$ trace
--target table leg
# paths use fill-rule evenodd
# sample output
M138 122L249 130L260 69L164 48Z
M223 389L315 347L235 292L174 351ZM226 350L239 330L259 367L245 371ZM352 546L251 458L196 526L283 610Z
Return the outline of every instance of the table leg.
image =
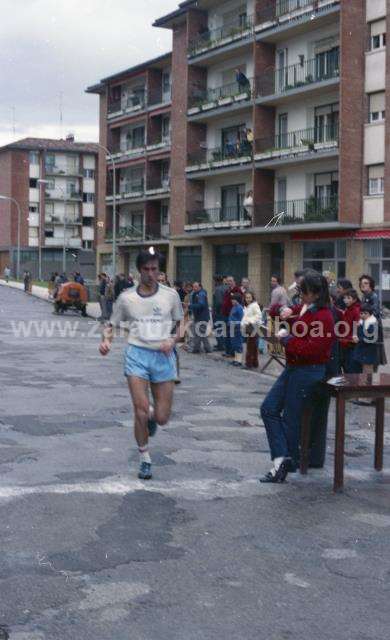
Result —
M345 399L339 394L336 399L336 421L335 444L334 475L334 481L333 488L334 492L341 492L343 489L344 465L344 451L345 429Z
M384 435L384 427L385 405L385 398L376 398L376 409L375 432L375 455L374 466L377 471L381 471L383 468L383 457Z

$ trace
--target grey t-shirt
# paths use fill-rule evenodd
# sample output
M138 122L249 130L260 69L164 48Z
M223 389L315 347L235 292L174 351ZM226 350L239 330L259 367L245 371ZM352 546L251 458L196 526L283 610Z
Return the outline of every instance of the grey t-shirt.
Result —
M121 293L116 302L110 321L112 325L117 326L122 322L128 322L129 330L128 342L133 345L159 351L161 343L170 337L174 324L183 318L183 309L179 296L175 290L160 284L155 294L148 296L140 295L138 286Z

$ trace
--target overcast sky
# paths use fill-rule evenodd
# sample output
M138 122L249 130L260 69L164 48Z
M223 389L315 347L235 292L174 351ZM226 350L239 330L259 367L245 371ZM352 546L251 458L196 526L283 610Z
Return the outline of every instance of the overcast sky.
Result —
M152 21L178 7L178 0L0 0L1 15L0 30L0 145L28 136L60 138L70 132L74 132L77 140L98 140L98 96L84 93L86 87L111 74L171 50L171 34L169 30L152 28ZM62 91L63 125L61 132L60 123L60 95Z

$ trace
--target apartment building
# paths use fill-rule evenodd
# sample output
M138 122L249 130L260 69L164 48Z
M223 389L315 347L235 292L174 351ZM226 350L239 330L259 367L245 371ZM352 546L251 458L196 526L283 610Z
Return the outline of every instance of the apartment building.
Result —
M172 106L171 213L170 276L200 279L211 290L213 273L232 273L238 278L248 274L262 300L267 300L270 273L279 274L287 284L293 281L293 270L304 267L333 271L338 277L349 275L356 285L358 274L368 270L379 283L384 302L390 303L390 193L389 128L386 124L386 100L389 90L386 39L388 17L386 0L196 0L186 0L175 11L157 20L154 26L173 30L172 74L174 79Z
M211 292L214 273L231 273L238 278L249 276L261 300L267 300L270 274L279 274L287 284L293 281L294 270L306 267L332 271L338 277L348 275L356 285L358 275L366 270L377 279L384 302L390 304L390 162L388 158L390 126L386 126L386 97L389 90L386 39L388 17L386 0L186 0L173 12L155 21L154 26L172 30L172 53L102 80L88 91L100 94L100 142L113 153L116 170L117 237L122 267L132 269L138 248L153 243L164 253L169 279L200 279ZM98 251L100 267L110 266L113 198L111 159L101 157L100 172L107 171L107 193L103 180L99 197L107 204L104 220L99 221Z
M81 270L86 277L94 278L96 271L95 261L97 174L97 145L90 143L77 143L71 134L64 140L28 138L0 147L0 195L6 198L0 198L0 273L8 263L15 274L17 265L18 235L20 239L20 270L29 269L35 278L47 279L53 271L62 271L64 242L66 247L67 271ZM20 229L17 205L7 198L14 198L20 208Z
M115 207L116 228L117 270L127 272L135 270L135 259L141 247L155 245L163 256L166 266L168 259L170 224L170 208L171 106L171 54L167 54L103 79L98 84L88 88L86 92L99 94L100 100L100 142L107 150L108 154L100 153L99 168L101 179L99 190L99 210L97 260L99 269L112 273L112 244Z

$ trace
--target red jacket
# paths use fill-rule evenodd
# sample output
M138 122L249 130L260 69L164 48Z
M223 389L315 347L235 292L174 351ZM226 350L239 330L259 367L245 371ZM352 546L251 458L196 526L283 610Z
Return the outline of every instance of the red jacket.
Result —
M293 307L293 314L295 317L289 320L291 334L281 340L285 347L287 364L291 366L301 366L325 364L330 360L332 347L335 340L334 321L331 310L327 307L318 309L312 305L302 316L298 317L303 305L298 305Z
M231 289L227 289L224 294L221 312L223 316L228 317L230 314L232 307L231 295L234 294L238 294L242 297L242 292L240 288L241 287L236 286Z
M361 305L358 300L351 305L352 306L346 308L342 313L342 322L348 324L348 334L347 331L347 327L341 327L341 334L345 337L340 337L339 340L340 343L343 348L350 348L354 346L353 337L354 331L359 323L360 319L360 311Z

